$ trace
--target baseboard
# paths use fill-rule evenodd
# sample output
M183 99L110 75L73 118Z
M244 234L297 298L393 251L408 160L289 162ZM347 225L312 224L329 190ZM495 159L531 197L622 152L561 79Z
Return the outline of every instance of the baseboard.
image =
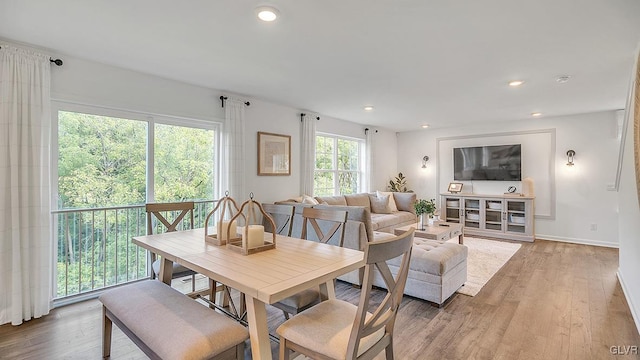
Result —
M552 236L551 235L536 234L535 239L554 241L587 245L604 247L615 248L619 248L619 244L616 242L610 242L595 240L585 239L571 238Z
M640 313L638 310L638 308L629 295L630 293L627 287L622 275L619 269L617 273L616 273L625 297L627 302L634 321L635 323L637 332L640 334Z

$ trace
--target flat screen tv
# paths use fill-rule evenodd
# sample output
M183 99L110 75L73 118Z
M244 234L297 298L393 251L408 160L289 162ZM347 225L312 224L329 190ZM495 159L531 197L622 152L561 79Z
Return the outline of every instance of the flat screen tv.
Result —
M454 168L454 180L483 180L506 181L521 181L521 144L513 145L485 146L474 147L453 148Z

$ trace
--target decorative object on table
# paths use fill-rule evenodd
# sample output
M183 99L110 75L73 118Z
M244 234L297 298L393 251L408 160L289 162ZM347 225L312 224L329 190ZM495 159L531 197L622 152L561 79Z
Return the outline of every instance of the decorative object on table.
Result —
M449 184L448 191L451 193L457 193L461 192L463 185L463 183L459 183L453 182Z
M237 222L231 220L239 211L237 204L234 199L229 196L229 192L227 190L224 197L218 200L217 204L213 210L208 214L205 220L205 242L218 246L227 244L229 238L237 237ZM210 217L216 219L216 234L208 234Z
M227 248L239 252L244 255L248 255L259 252L275 248L276 244L276 236L275 232L270 234L272 235L270 242L265 235L264 227L260 219L263 219L271 224L271 230L276 228L273 218L265 211L260 203L254 200L254 194L250 192L250 198L242 204L237 214L230 221L244 221L243 227L240 232L242 236L230 239L227 243ZM258 210L262 218L257 215Z
M531 177L527 177L522 180L522 195L525 196L534 196L535 194L534 185L534 181Z
M401 172L394 179L389 181L389 185L388 187L390 191L395 192L413 192L412 190L408 190L406 183L407 180Z
M426 200L424 199L419 199L414 203L414 208L418 217L418 224L419 230L425 230L425 222L428 222L430 218L433 219L433 216L436 210L435 199ZM433 224L433 220L431 220L431 225Z
M262 132L258 132L258 175L271 176L284 176L291 175L291 166L290 162L291 156L291 136Z

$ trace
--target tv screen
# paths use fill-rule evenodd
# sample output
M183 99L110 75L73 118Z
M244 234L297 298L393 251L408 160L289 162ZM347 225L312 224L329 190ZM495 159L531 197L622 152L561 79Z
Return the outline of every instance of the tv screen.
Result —
M488 146L456 148L453 149L454 165L454 180L485 180L508 181L521 181L521 144L510 145Z

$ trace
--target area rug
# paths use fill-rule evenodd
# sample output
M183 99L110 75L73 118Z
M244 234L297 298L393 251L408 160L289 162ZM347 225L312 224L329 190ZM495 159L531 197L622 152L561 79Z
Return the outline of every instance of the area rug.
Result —
M481 289L504 265L518 250L522 246L520 244L503 241L491 240L468 237L464 236L464 243L468 248L468 254L467 265L468 269L467 282L457 292L464 295L475 296ZM457 242L457 238L448 241Z

